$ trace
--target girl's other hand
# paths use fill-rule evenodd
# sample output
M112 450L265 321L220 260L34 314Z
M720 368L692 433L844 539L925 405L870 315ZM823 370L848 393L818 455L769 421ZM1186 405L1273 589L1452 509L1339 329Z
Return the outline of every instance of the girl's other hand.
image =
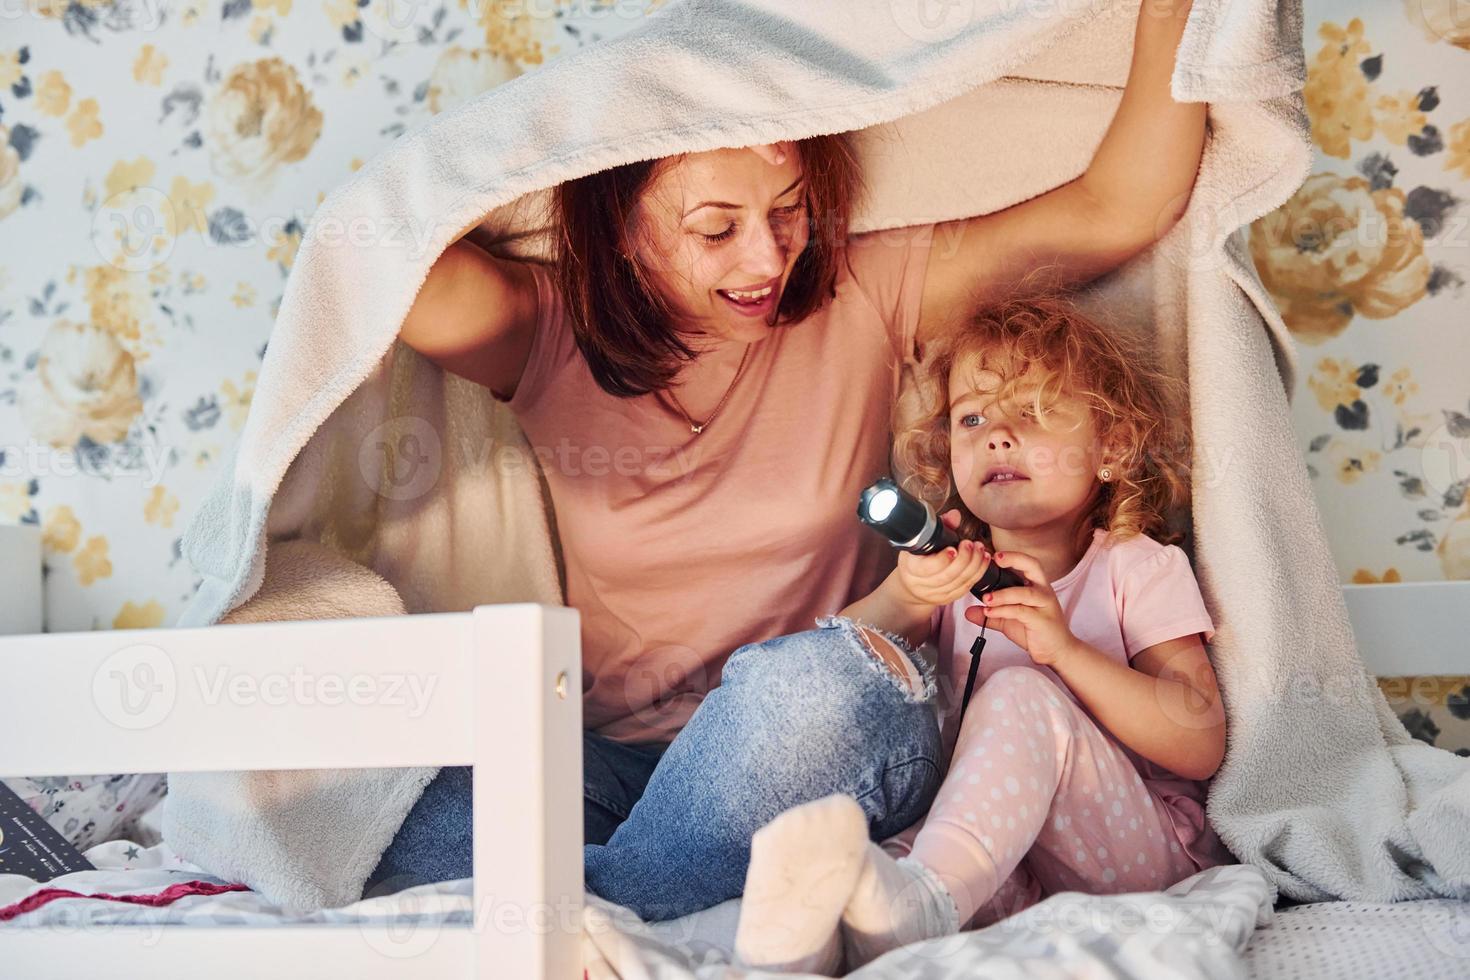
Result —
M926 555L901 551L898 557L897 570L898 583L910 602L932 606L947 605L968 593L969 589L984 573L990 562L990 555L981 541L963 540L956 547ZM941 514L939 519L951 530L956 529L960 518L959 510L952 509Z
M1055 667L1072 649L1076 641L1067 624L1065 613L1040 564L1034 557L1020 552L1007 551L997 557L997 564L1020 573L1027 581L1026 585L995 590L986 594L979 605L967 608L964 616L973 623L997 629L1015 644L1027 652L1035 663Z

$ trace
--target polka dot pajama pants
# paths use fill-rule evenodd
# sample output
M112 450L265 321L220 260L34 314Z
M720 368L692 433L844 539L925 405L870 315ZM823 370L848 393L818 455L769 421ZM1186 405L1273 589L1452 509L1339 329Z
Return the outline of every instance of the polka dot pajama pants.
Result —
M1046 675L1025 666L999 668L973 695L964 716L948 772L912 846L912 857L940 874L955 898L963 928L978 928L1021 910L1044 896L1067 890L1098 894L1161 889L1198 871L1176 838L1163 802L1149 789L1120 745Z

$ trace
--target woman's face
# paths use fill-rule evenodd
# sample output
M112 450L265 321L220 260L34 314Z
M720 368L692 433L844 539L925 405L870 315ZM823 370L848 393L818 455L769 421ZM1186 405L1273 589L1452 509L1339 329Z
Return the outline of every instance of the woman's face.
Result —
M994 395L1001 377L992 370L977 370L977 356L956 363L949 380L951 467L959 495L970 512L989 525L1008 530L1038 529L1049 526L1068 527L1090 506L1099 487L1097 472L1105 460L1090 409L1082 400L1069 395L1044 406L1046 425L1037 417L1032 397L1035 379L1023 374L1018 391L1005 403L997 404Z
M790 143L780 143L758 148L721 149L692 154L662 171L645 191L632 225L639 236L635 255L676 312L678 329L711 340L758 341L768 333L792 269L808 241L806 196L799 157Z

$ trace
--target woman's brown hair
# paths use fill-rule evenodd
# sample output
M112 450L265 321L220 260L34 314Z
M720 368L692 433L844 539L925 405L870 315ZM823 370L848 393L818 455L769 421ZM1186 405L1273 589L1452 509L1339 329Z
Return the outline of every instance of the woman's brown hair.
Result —
M657 176L687 154L621 165L561 184L552 195L553 219L560 233L553 251L555 275L578 346L600 388L617 397L631 397L668 387L682 364L696 355L680 338L673 325L672 309L638 262L622 250L634 251L637 204ZM835 295L837 264L844 251L850 213L861 188L861 177L849 134L841 133L794 141L804 179L809 241L794 265L777 310L777 323L798 323Z
M956 365L996 372L1001 379L993 397L998 404L1014 398L1024 379L1033 409L1067 394L1081 398L1090 410L1099 444L1114 451L1108 461L1116 476L1105 484L1078 526L1079 545L1085 546L1093 528L1107 529L1121 539L1144 532L1166 543L1178 543L1185 535L1169 528L1189 498L1187 400L1181 383L1154 367L1141 343L1096 321L1059 293L1017 295L988 308L945 333L919 373L919 393L927 402L912 422L899 428L893 449L904 487L940 509L959 508L961 536L989 540L989 528L965 507L952 476L950 449L949 378Z

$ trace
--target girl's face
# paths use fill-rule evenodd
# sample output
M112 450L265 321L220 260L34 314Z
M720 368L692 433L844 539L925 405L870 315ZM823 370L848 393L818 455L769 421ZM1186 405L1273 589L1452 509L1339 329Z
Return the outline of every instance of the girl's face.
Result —
M1032 404L1036 372L1027 371L1016 393L1004 404L997 404L994 397L1001 378L994 370L978 370L978 355L958 361L951 372L948 393L951 467L961 499L972 514L989 525L1011 531L1051 528L1070 530L1093 502L1100 486L1097 473L1107 456L1099 444L1091 411L1082 400L1069 395L1044 406L1045 427Z
M659 174L643 194L633 226L640 236L636 256L676 312L680 330L713 340L758 341L767 335L794 264L808 243L806 196L799 158L792 144L779 144L760 153L748 148L722 149L692 154ZM743 297L760 301L741 304L730 290L755 294Z

